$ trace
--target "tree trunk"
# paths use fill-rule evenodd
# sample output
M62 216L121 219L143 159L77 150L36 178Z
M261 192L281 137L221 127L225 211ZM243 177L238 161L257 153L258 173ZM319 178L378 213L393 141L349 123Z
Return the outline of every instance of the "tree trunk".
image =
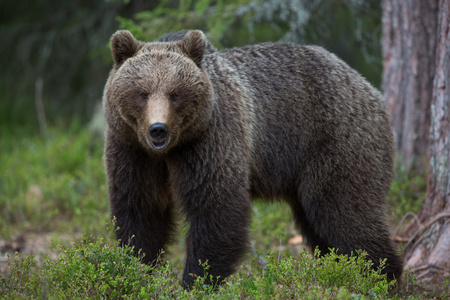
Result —
M430 120L430 105L432 97L433 77L435 70L434 59L436 43L437 13L437 0L384 0L382 21L383 25L383 65L382 88L390 115L399 157L408 171L413 171L419 174L424 174L426 149L427 151Z
M404 91L403 88L409 88L410 85L398 82L397 91L390 84L387 93L387 99L391 109L394 126L401 125L403 129L413 127L427 119L430 120L428 143L428 160L429 172L426 201L418 214L418 222L410 223L406 231L412 235L409 241L405 246L405 268L415 274L421 286L426 289L435 287L435 283L442 283L444 276L450 276L450 111L450 16L449 12L450 0L428 1L414 1L418 2L432 2L436 4L436 16L429 14L430 10L421 6L424 10L419 22L427 25L430 21L426 18L434 18L438 25L432 35L421 35L422 44L436 45L434 55L428 54L428 61L423 60L428 73L416 75L420 77L427 76L425 83L432 80L433 86L423 85L412 94L410 90ZM409 121L415 124L400 124L407 121L406 116L392 109L395 93L405 95L414 99L424 99L425 95L432 94L429 108L423 108L417 113L429 115ZM397 63L390 61L400 57L385 56L385 66L392 68L400 68L400 74L408 80L413 80L416 85L416 78L410 74L402 73L405 64L414 65L418 63L416 57L405 57L413 60ZM383 9L390 9L394 4L399 7L401 2L405 5L407 1L399 1L385 0ZM414 47L415 44L401 45L397 43L397 47ZM395 70L396 75L388 77L399 81ZM416 35L414 31L404 33L408 35ZM416 138L416 143L423 143ZM400 99L401 104L407 100ZM390 11L383 14L390 15ZM407 24L411 21L403 21ZM411 38L406 38L407 42ZM434 38L434 42L429 41ZM410 37L414 39L418 37Z

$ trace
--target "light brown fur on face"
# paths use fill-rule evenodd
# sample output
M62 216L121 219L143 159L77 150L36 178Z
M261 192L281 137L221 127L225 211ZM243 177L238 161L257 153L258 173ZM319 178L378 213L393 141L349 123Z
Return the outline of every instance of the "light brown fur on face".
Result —
M183 53L180 46L164 43L160 43L149 45L143 45L136 41L132 45L140 45L132 56L124 61L123 55L115 53L114 57L119 57L108 84L111 102L110 106L114 106L116 110L110 114L121 116L118 120L115 116L112 128L116 129L118 134L135 132L132 140L138 141L146 150L155 154L166 153L173 146L198 134L209 120L203 118L199 121L197 110L202 110L201 116L207 117L211 109L210 98L211 88L209 80L202 71L188 55L195 55L190 53ZM156 141L149 132L149 128L156 123L167 125L168 135L160 141ZM157 142L167 142L163 148L157 149L153 143ZM122 47L115 51L123 51L123 44L113 40L113 44L119 43ZM127 39L130 33L122 33ZM189 127L189 133L181 135ZM128 54L132 51L127 49L124 54ZM105 110L111 109L108 105Z
M114 33L111 41L115 63L105 87L103 101L107 124L105 150L105 161L112 215L117 216L117 238L127 242L133 235L132 244L146 254L144 261L151 264L171 240L175 227L175 216L178 208L184 213L189 226L186 248L186 264L182 281L189 288L194 280L191 274L204 275L199 260L208 262L213 282L219 282L234 272L248 249L252 199L282 199L290 205L296 222L311 248L318 247L323 255L333 248L344 254L350 254L358 249L364 249L376 267L381 258L387 258L387 267L383 270L390 279L399 278L402 272L402 261L391 243L385 212L385 201L393 173L394 146L388 118L381 94L356 72L334 55L319 47L268 43L217 51L200 31L170 34L153 43L138 42L127 30Z

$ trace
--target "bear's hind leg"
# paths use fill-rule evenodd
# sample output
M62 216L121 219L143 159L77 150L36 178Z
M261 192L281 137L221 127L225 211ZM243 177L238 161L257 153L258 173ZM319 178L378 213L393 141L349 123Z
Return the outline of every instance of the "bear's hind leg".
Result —
M313 248L318 247L322 254L328 253L330 248L335 248L339 254L354 254L355 250L362 249L366 251L370 260L374 263L375 267L379 265L380 259L387 258L387 265L383 271L389 279L399 279L402 273L402 260L396 253L393 247L381 207L376 205L372 206L361 204L362 208L357 204L369 200L355 196L351 199L340 193L326 193L326 188L317 187L319 192L308 193L304 191L302 196L296 201L291 204L296 222L300 226L309 246Z
M317 247L322 255L329 253L329 248L331 247L326 240L324 240L317 234L316 234L312 224L310 224L306 216L302 206L300 202L290 201L289 203L293 212L294 220L298 228L300 228L302 236L304 237L308 246L313 250Z

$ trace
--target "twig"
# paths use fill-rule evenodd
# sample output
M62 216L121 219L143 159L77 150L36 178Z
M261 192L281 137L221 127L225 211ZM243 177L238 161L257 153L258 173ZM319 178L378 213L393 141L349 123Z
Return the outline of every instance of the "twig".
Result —
M35 104L37 112L40 131L42 137L44 138L46 135L47 130L46 125L46 119L44 107L42 99L43 85L43 80L41 76L36 79L35 86Z
M405 252L409 247L413 247L411 250L415 248L413 246L417 244L417 243L412 244L414 241L415 243L416 238L422 234L425 230L436 222L443 218L450 217L450 210L446 210L433 216L430 221L428 221L425 225L421 226L411 238L409 242L405 245Z
M393 238L395 242L401 243L405 243L409 241L410 240L409 238L405 238L400 236L394 236Z
M422 224L419 219L417 215L414 213L410 211L409 211L404 214L404 215L397 226L394 232L396 232L397 233L400 227L405 220L407 216L412 216L417 223L418 223L420 229L421 226L422 228Z
M280 234L279 244L279 248L278 259L278 263L280 261L281 251L282 249L281 236Z

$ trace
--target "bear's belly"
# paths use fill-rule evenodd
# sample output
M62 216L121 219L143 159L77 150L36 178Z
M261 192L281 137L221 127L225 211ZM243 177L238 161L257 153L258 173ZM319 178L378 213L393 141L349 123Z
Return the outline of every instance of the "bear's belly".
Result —
M250 181L251 187L251 194L252 198L261 198L266 199L285 198L294 194L299 182L300 175L298 169L291 165L287 166L278 160L279 165L275 167L272 163L268 163L262 166L252 168Z

